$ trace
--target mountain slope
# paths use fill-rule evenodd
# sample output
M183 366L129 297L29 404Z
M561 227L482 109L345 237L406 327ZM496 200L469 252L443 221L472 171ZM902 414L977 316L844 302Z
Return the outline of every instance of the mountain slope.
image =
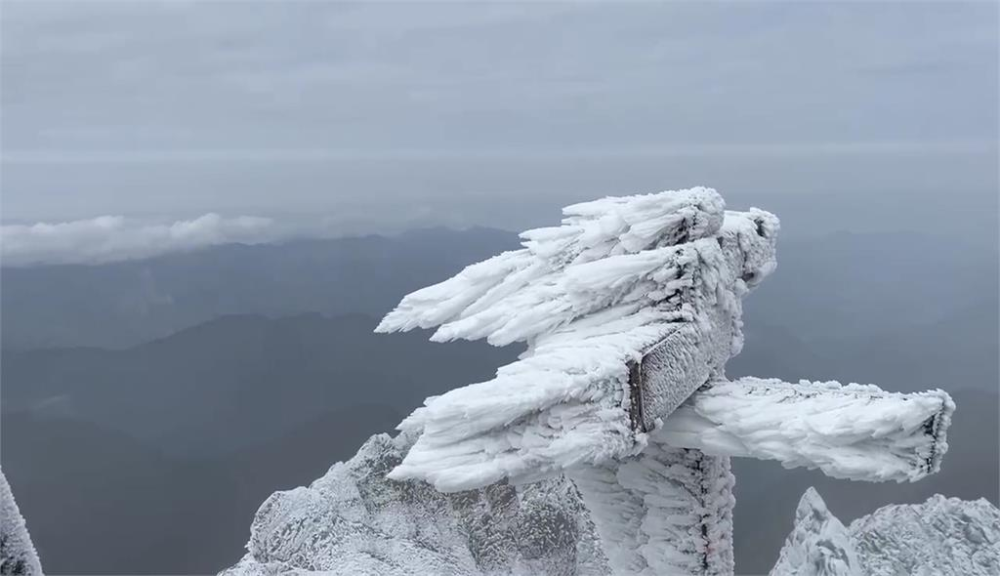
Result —
M257 316L233 316L221 318L127 350L75 349L4 353L4 411L57 411L63 416L93 422L121 431L172 454L209 456L238 450L277 438L291 429L330 411L362 404L378 404L405 416L426 397L469 382L490 378L496 366L510 361L516 351L472 343L443 346L421 340L420 334L399 338L371 333L376 322L370 317L355 315L332 318L313 314L274 319Z

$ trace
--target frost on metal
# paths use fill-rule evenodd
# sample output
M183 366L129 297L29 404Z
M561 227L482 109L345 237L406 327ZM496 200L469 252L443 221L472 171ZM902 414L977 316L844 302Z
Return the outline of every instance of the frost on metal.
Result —
M601 466L575 468L568 474L577 486L596 526L609 564L616 574L651 576L662 574L705 574L714 576L733 574L732 532L733 481L728 458L714 457L695 450L673 448L653 440L638 457Z
M613 571L619 573L732 574L731 521L733 503L729 456L776 460L788 467L818 468L830 476L869 481L913 481L937 470L947 446L946 434L954 404L942 390L908 395L886 393L874 386L725 378L725 364L742 349L742 298L775 270L779 219L764 210L727 211L721 197L711 188L693 189L605 199L566 207L561 226L522 232L522 248L470 266L452 278L410 294L376 328L383 332L436 327L432 340L485 339L494 346L523 341L528 347L517 362L499 368L495 378L430 398L399 426L418 439L389 477L398 480L424 480L445 493L480 488L501 480L517 485L565 474L574 479L591 511Z
M750 377L730 382L720 382L694 395L666 420L656 436L671 445L698 449L717 456L737 456L779 461L785 467L818 468L830 477L871 481L915 481L938 470L947 447L945 432L950 423L955 403L941 390L910 394L889 393L870 385L809 382L787 383L774 379L767 380Z

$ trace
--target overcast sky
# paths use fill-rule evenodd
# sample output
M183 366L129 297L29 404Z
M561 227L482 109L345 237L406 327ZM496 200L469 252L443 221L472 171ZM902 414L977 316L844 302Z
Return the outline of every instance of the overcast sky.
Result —
M815 205L837 208L834 196L856 194L915 200L940 191L951 197L973 196L972 217L994 208L997 183L998 16L996 3L643 3L617 4L552 2L539 4L381 3L230 1L202 2L7 0L2 12L2 216L5 222L63 221L121 214L145 219L191 219L207 212L307 220L345 231L435 223L519 228L553 221L559 205L610 193L633 193L702 184L717 187L734 204L812 205L802 195L826 196Z

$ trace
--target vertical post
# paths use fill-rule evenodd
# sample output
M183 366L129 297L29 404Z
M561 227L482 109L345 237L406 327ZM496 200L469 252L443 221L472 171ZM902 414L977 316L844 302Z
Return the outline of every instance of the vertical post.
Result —
M674 448L652 441L646 450L634 459L604 466L575 470L569 475L578 487L595 523L611 568L615 574L690 576L731 576L734 570L732 540L732 514L735 501L732 492L734 484L729 458L709 456L697 450Z

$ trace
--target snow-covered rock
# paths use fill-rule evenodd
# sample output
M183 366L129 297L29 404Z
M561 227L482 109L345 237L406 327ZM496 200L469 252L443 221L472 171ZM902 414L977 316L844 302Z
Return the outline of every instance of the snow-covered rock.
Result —
M985 499L967 501L935 495L922 504L910 505L889 505L852 522L849 528L855 545L869 576L895 576L899 574L919 576L995 576L1000 573L1000 510Z
M384 477L402 458L412 441L403 435L392 438L383 434L371 437L351 460L337 464L311 485L273 494L260 508L252 526L247 556L220 576L274 576L291 573L303 575L607 576L612 572L598 542L591 514L611 516L599 525L614 532L601 535L617 574L653 574L694 573L694 568L683 565L692 557L675 549L696 540L675 532L686 530L685 519L714 513L692 496L712 490L694 490L672 475L684 471L655 465L653 450L617 469L591 468L574 479L588 495L611 491L610 498L596 497L589 511L574 484L561 477L519 487L502 483L472 491L444 494L423 483L393 481ZM810 488L798 503L795 525L770 576L995 576L1000 573L1000 510L985 500L965 501L936 495L922 504L886 506L845 526L829 511L818 493ZM732 570L732 557L718 559L721 574ZM39 569L32 549L30 553L24 566ZM659 506L668 513L648 513ZM31 576L41 572L19 572Z
M28 533L25 522L14 499L11 489L2 471L0 471L0 576L42 576L42 570L38 556Z
M811 487L803 496L798 507L795 525L770 576L995 576L1000 573L1000 510L984 499L967 501L936 495L921 504L886 506L853 522L846 528L828 509L817 492Z
M602 576L609 573L593 525L573 484L562 477L519 488L503 483L472 491L444 495L425 483L399 482L387 479L385 474L400 462L412 442L401 434L394 439L384 434L371 437L351 460L336 464L312 485L272 494L259 509L252 525L248 553L237 565L223 572L224 576L271 576L288 573L357 576L449 575Z
M813 488L809 488L802 497L796 511L794 528L781 551L779 559L771 573L772 576L864 576L861 564L847 528L829 511L823 500Z

